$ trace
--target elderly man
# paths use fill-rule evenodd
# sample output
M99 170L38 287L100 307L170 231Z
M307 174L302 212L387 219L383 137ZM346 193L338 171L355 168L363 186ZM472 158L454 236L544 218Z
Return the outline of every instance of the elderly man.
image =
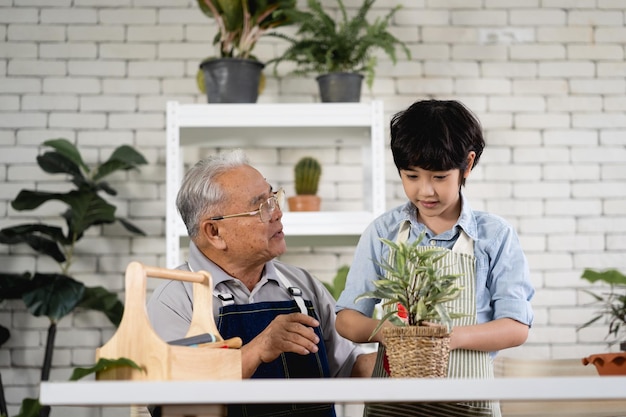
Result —
M373 354L366 354L357 346L338 335L335 329L334 299L320 282L303 269L282 263L274 258L287 251L283 231L281 205L285 198L282 190L274 191L259 171L250 166L242 151L238 150L230 153L213 156L199 162L186 174L177 197L177 206L190 236L189 260L181 269L208 271L212 276L214 288L214 318L223 338L241 337L244 344L242 348L243 378L312 378L370 376L375 358ZM156 289L148 304L148 313L154 329L165 340L181 339L186 333L192 317L192 286L180 281L168 281ZM229 406L228 416L335 416L334 406L329 404L247 404Z

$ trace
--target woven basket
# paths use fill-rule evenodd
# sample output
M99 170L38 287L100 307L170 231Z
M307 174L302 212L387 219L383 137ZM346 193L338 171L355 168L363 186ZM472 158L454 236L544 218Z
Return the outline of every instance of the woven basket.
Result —
M408 326L404 327L398 327L384 328L383 331L391 376L395 378L443 378L447 376L450 334L445 326Z

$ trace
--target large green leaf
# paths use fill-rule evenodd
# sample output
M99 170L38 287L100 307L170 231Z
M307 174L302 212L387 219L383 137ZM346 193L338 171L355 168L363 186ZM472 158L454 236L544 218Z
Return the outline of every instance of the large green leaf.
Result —
M70 142L66 139L61 138L57 139L47 140L43 142L43 145L51 147L59 153L72 162L76 165L82 168L85 172L89 172L89 168L84 162L77 148Z
M31 274L27 272L22 274L8 273L0 273L0 301L11 299L22 299L23 294L33 289L34 286L31 280Z
M22 402L19 412L20 413L13 417L38 417L42 406L38 399L29 398L25 398Z
M10 337L10 333L9 329L1 325L0 326L0 346L2 346Z
M93 180L96 181L118 170L125 170L136 169L138 165L148 164L147 163L146 159L138 152L133 148L127 145L122 145L114 150L109 159L97 168L96 173L93 177Z
M62 228L40 224L25 224L6 228L0 231L0 243L10 244L25 243L37 252L50 256L56 261L60 263L66 260L65 256L59 245L70 243L63 233Z
M145 236L145 232L134 225L127 220L123 218L118 218L115 219L122 224L126 230L133 233Z
M63 214L67 222L70 229L70 234L75 234L80 237L88 228L94 225L114 223L115 219L115 215L116 207L110 204L96 193L84 192L84 193L72 191L71 205L72 209Z
M77 306L83 308L103 312L106 316L115 326L119 326L124 310L124 306L116 294L102 287L85 287L83 298Z
M54 174L58 173L69 174L72 178L72 182L78 186L85 184L86 180L78 165L77 165L69 159L63 155L55 152L47 152L37 157L37 161L42 170L48 173Z
M122 367L130 367L141 371L145 371L144 369L133 361L127 358L120 358L114 359L100 358L97 363L93 366L89 368L83 368L79 367L75 368L70 378L71 381L75 381L80 379L88 375L110 369Z
M590 269L585 269L581 277L586 280L592 283L599 281L609 284L618 285L626 285L626 275L622 274L622 273L615 269L610 269L602 271L598 271Z
M47 316L52 322L57 322L63 317L72 311L82 299L85 287L83 283L77 281L70 277L60 274L48 274L36 273L33 278L34 289L24 294L22 298L30 313L36 316Z

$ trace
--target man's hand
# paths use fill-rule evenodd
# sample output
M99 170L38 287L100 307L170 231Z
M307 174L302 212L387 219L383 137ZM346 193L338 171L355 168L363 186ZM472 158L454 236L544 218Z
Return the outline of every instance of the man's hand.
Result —
M319 326L319 322L310 316L299 313L279 315L256 337L242 348L243 377L248 378L254 373L260 364L270 362L277 358L281 353L288 352L304 355L317 352L319 339L312 328Z

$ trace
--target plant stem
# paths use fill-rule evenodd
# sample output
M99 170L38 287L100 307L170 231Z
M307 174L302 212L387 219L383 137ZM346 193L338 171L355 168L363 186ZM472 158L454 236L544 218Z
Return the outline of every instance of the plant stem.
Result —
M4 388L3 386L1 374L0 375L0 415L7 416L8 416L7 405L6 400L4 394Z
M49 380L50 371L51 369L56 335L57 325L55 321L51 321L50 325L48 329L46 344L45 349L45 353L44 360L41 373L41 381L45 381ZM43 406L40 410L39 417L48 417L50 413L50 406Z

